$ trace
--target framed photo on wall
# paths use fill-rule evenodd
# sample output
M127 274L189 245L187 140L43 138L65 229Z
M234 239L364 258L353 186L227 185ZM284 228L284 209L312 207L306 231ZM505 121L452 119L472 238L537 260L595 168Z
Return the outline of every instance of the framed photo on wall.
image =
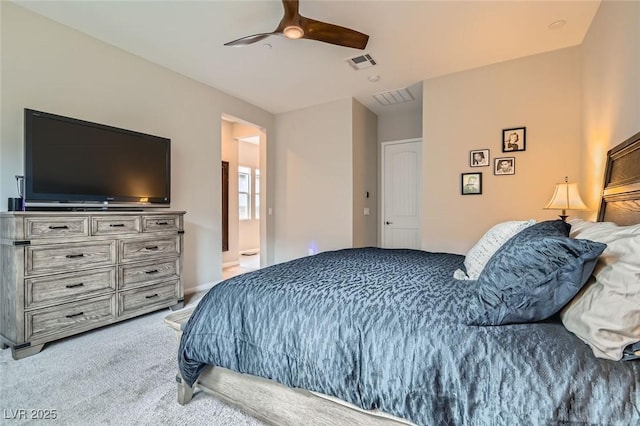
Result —
M482 194L482 173L461 173L461 195L475 195Z
M490 153L489 149L484 149L480 150L470 150L470 167L484 167L490 165Z
M500 158L495 158L494 163L494 175L515 175L515 157L498 157Z
M526 151L526 127L520 127L516 128L502 129L502 152L507 152Z

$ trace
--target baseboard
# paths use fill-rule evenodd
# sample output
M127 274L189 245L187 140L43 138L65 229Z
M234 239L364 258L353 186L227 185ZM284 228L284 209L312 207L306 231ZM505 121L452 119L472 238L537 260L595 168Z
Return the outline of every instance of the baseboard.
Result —
M258 254L259 254L260 250L260 248L254 248L256 249L252 249L240 250L239 253L240 254L242 255L247 253Z
M196 287L185 288L184 293L186 294L184 295L189 295L200 292L205 291L207 291L217 284L221 282L223 280L219 280L211 283L208 283L200 285Z

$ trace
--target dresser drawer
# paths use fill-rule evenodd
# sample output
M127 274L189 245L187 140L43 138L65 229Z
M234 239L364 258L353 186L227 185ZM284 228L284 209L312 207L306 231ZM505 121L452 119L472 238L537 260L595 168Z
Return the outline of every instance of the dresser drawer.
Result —
M45 218L33 217L29 217L25 219L25 235L27 239L36 238L71 237L89 236L88 217L63 217L57 218L49 217Z
M91 225L92 235L102 235L125 234L135 234L141 232L141 220L139 216L110 216L106 217L102 216L94 216L91 220Z
M178 279L180 270L178 258L170 260L130 264L124 265L119 267L119 289L125 289L151 283L159 280Z
M42 338L58 338L81 331L83 329L89 329L103 323L108 323L116 319L115 295L98 297L79 302L76 302L25 312L25 334L26 340L36 340Z
M73 300L77 298L86 297L108 292L114 292L116 287L116 278L115 267L105 269L88 271L77 273L51 275L27 279L25 281L25 308L35 308L48 305L55 303L61 303Z
M180 222L180 216L176 215L147 215L142 217L143 225L143 232L171 231L176 231L181 229Z
M141 311L158 309L158 307L167 306L176 303L179 298L179 280L175 280L170 282L166 282L133 290L123 291L118 294L119 299L118 304L118 315L120 316L133 314Z
M116 258L116 243L112 240L107 240L103 241L68 244L57 244L46 246L27 246L25 250L26 262L25 271L27 276L42 273L67 271L81 268L105 266L115 264Z
M180 236L176 235L171 237L161 238L156 238L145 240L120 240L120 261L124 262L129 261L152 259L171 256L179 257L180 251Z

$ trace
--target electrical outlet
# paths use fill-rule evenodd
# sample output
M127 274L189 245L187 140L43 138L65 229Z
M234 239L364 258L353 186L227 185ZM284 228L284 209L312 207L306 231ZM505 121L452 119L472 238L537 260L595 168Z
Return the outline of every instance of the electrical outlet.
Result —
M308 255L314 255L314 251L313 248L309 248L308 251Z

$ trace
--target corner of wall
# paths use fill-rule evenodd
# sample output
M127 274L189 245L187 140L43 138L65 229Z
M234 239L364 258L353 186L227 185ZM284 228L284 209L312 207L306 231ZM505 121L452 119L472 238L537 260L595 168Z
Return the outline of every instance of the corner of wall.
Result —
M586 219L595 219L603 183L607 151L636 133L640 130L640 36L640 2L602 1L581 46L582 64L582 108L581 171L580 187L585 202L592 210Z

